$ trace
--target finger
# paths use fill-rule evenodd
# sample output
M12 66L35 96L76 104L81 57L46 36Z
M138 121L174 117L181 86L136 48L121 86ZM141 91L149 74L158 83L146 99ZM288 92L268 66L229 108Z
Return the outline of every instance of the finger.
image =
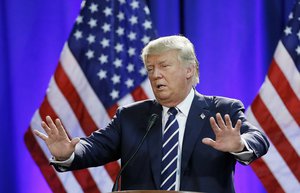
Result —
M52 136L53 135L58 134L57 128L52 119L50 116L46 116L46 120L49 127L51 131Z
M51 135L51 130L48 126L43 120L41 123L41 125L44 130L48 135L48 136Z
M228 128L232 129L233 127L232 128L232 123L229 115L227 114L226 113L224 117L227 128Z
M216 142L210 138L204 138L202 139L202 143L203 143L209 146L214 147L216 143Z
M37 130L33 130L33 132L36 136L40 138L44 141L45 141L48 139L48 135L47 137L46 135L42 133Z
M222 129L226 129L226 127L225 122L224 122L222 117L220 113L217 113L216 116L217 122L221 130Z
M215 117L210 117L210 124L212 128L212 130L213 130L215 134L221 131L221 130L217 124L214 118Z
M59 134L63 136L67 136L67 134L60 120L60 119L57 118L55 121L56 126Z
M239 119L236 124L235 127L236 130L240 132L241 127L242 125L242 121Z

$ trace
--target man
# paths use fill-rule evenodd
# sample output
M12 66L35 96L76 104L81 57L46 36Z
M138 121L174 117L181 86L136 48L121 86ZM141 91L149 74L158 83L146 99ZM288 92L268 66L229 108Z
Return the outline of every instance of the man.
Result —
M155 97L155 100L140 101L118 109L113 119L105 129L96 131L90 136L86 138L76 138L69 140L59 119L54 122L48 115L42 125L47 135L35 131L36 135L45 141L54 158L52 162L57 170L62 171L72 170L98 166L120 159L123 166L127 162L141 144L139 149L123 171L121 186L122 190L145 189L159 189L193 191L216 193L231 193L235 192L234 188L233 177L236 161L247 165L267 152L269 145L265 135L247 121L245 117L243 104L238 100L221 97L200 95L193 87L199 82L198 71L198 64L192 43L186 38L182 36L167 36L152 41L143 49L142 58L146 68ZM156 114L158 119L149 118ZM145 135L144 143L140 142ZM146 129L150 129L146 135Z

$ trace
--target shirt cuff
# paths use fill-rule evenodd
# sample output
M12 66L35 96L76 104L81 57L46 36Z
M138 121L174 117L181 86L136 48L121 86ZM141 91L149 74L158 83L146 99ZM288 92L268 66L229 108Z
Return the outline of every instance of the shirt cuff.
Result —
M50 163L55 164L59 167L61 166L63 167L67 167L71 166L72 163L75 157L75 153L73 152L70 157L71 158L66 159L68 160L60 161L56 160L55 157L50 158Z
M237 160L247 165L249 164L252 159L251 158L253 157L253 153L254 153L252 149L250 149L246 141L244 141L246 140L242 138L242 140L245 146L245 150L244 150L241 152L236 153L234 152L229 152L232 154L236 156Z

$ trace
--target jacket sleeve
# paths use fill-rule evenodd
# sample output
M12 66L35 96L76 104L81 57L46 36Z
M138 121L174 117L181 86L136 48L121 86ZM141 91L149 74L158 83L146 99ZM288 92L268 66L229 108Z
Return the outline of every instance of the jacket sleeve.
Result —
M241 135L248 148L248 150L246 148L245 151L253 150L252 156L248 156L246 160L242 160L240 156L235 155L236 159L242 164L249 164L253 161L259 158L267 153L269 147L269 143L267 138L265 134L260 130L249 122L246 118L244 113L245 109L244 106L241 101L233 99L225 98L220 97L222 98L215 98L215 101L216 107L221 113L223 117L226 113L230 115L231 119L233 125L235 125L238 120L242 121L241 131Z

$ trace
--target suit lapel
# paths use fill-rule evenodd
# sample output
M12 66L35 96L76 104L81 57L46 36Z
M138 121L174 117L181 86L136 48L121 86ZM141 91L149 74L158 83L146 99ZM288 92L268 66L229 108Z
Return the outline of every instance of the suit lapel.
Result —
M186 125L183 142L182 154L181 163L181 172L182 174L185 170L187 166L189 160L196 144L198 140L202 140L199 137L202 131L204 123L207 121L209 121L209 117L211 117L211 115L209 111L209 106L205 100L203 96L196 92L196 93L191 106L187 120Z
M150 132L148 138L149 136L148 145L148 150L150 157L151 163L151 167L155 184L157 189L159 189L160 185L160 179L161 161L161 157L162 129L162 106L157 103L156 102L154 108L152 112L158 115L159 116L156 122Z

